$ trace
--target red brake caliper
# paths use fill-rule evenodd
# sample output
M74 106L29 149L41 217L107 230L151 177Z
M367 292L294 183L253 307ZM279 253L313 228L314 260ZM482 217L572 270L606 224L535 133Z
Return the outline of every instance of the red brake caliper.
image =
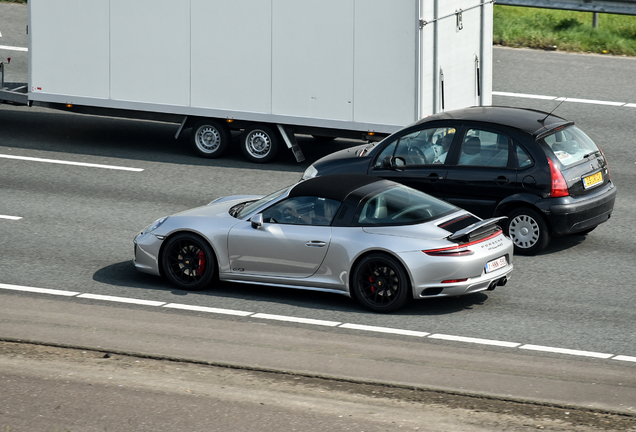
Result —
M375 293L377 289L375 285L373 285L371 288L371 292ZM369 276L369 282L372 284L374 284L374 279L372 276Z
M202 275L205 270L206 261L204 252L203 251L199 251L198 256L198 262L197 271L199 275Z

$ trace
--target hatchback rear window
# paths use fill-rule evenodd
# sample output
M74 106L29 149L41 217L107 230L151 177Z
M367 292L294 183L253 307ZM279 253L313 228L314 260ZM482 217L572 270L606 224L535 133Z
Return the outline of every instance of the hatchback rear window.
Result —
M554 154L565 167L576 163L582 160L588 155L600 151L595 143L581 130L575 126L570 127L560 130L543 138L544 142L548 145Z

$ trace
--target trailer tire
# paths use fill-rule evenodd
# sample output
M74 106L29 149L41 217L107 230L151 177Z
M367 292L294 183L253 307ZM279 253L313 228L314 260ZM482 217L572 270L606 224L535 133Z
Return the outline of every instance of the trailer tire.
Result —
M191 142L194 150L198 156L205 158L220 158L229 146L231 137L229 130L225 125L213 120L201 120L195 124L192 130L191 137Z
M279 149L279 138L277 133L270 127L265 125L254 125L245 129L241 138L241 149L245 157L250 161L256 163L268 163L274 159Z

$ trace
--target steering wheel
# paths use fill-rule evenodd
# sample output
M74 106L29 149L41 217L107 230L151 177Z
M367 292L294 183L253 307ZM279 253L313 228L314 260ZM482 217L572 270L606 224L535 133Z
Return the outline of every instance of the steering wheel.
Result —
M413 156L420 159L420 161L419 162L423 164L427 164L427 160L425 155L423 151L420 148L416 147L410 147L409 149L409 153L412 153Z

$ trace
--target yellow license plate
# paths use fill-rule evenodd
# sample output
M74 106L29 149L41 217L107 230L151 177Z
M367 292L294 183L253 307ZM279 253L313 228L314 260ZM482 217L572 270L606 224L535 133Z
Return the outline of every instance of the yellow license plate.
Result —
M599 172L595 174L584 178L583 179L583 184L586 189L596 185L603 182L603 179L602 172Z

